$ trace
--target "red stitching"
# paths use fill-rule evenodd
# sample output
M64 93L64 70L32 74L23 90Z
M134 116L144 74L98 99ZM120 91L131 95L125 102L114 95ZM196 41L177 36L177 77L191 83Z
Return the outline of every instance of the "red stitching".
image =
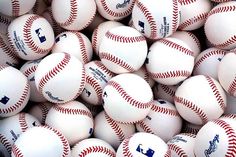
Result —
M194 134L196 135L200 129L201 128L191 128L190 126L186 125L184 126L182 131L185 133L189 133Z
M161 73L153 73L149 72L149 75L152 77L150 78L156 79L154 78L159 78L161 79L166 78L181 77L189 77L191 74L191 72L184 70L178 70L174 71L170 71Z
M97 102L95 103L97 104L101 104L102 102L102 88L95 78L88 75L86 77L86 84L88 84L93 87L93 88L95 91L98 98Z
M25 113L20 113L19 116L19 121L20 127L23 133L24 132L28 129L27 123L25 117Z
M211 51L210 51L205 54L198 60L196 62L194 66L194 69L198 68L203 61L212 56L217 55L225 55L226 53L226 51L222 50L213 50Z
M175 93L175 91L170 88L169 87L169 86L161 84L160 83L160 88L163 89L164 92L172 97L174 97Z
M107 38L113 40L117 42L127 43L131 43L138 42L146 41L145 37L143 36L127 37L119 35L114 34L109 31L107 31L105 35Z
M99 56L101 60L103 59L108 60L116 64L117 64L123 68L130 72L134 72L135 70L133 67L121 59L109 53L104 52L100 52L99 55Z
M84 65L82 69L82 73L81 76L82 74L80 86L77 92L77 93L72 100L76 99L83 91L85 86L85 78L86 80L85 76L86 78L85 70Z
M105 68L107 67L103 65L101 61L94 61L94 64L102 70L104 70L102 71L111 77L115 76L114 75L114 73L113 73L107 68Z
M12 154L16 157L24 157L24 156L20 149L14 144L13 143L12 150Z
M19 99L15 104L7 108L1 109L0 110L0 114L6 114L11 113L18 109L19 108L23 105L23 103L29 94L29 84L27 81L27 83L20 98Z
M141 2L137 0L135 4L136 4L139 9L141 10L148 22L150 26L151 31L150 38L155 39L157 38L157 29L156 20L155 22L154 18L149 11L149 9L144 6Z
M30 49L34 51L34 53L43 54L48 53L51 49L51 48L53 45L49 48L47 49L43 49L41 48L37 45L36 44L32 38L32 36L31 32L32 26L34 21L41 18L41 17L37 15L32 15L34 16L30 16L26 21L24 26L23 27L23 34L25 42Z
M122 130L119 125L118 125L116 121L113 120L104 112L105 117L108 123L114 131L117 136L118 136L119 140L119 142L122 142L125 138L125 136Z
M208 14L208 12L204 13L202 13L189 19L188 19L179 25L178 29L182 30L187 28L189 26L202 20L205 20L207 18Z
M81 34L79 32L75 32L75 34L79 40L80 48L83 62L85 63L89 62L88 56L85 45L84 41Z
M64 57L61 62L60 62L51 70L47 73L45 75L40 81L39 84L39 91L42 95L43 88L48 81L55 76L66 67L69 62L71 58L71 56L69 54L65 53L64 52Z
M0 65L0 71L10 66L7 65Z
M46 104L43 103L38 105L42 112L42 122L41 122L43 126L45 124L46 118L49 111L49 108L46 107Z
M87 148L86 148L83 150L78 154L79 156L80 157L86 157L88 154L93 153L102 153L107 155L111 157L115 157L116 156L114 152L112 152L114 151L106 147L102 146L91 146Z
M209 84L214 94L214 96L215 96L220 107L224 112L226 105L218 89L217 88L217 87L213 81L212 78L208 77L210 76L205 76L205 77Z
M199 49L200 51L201 49L201 45L199 39L195 36L197 35L192 34L194 33L188 32L186 31L187 34L191 37L192 37L195 42L196 42Z
M39 1L36 1L33 8L32 9L32 10L34 14L38 14L39 8Z
M130 7L125 11L123 11L120 13L114 11L110 9L109 8L106 3L106 0L100 0L101 3L104 10L105 12L106 10L106 13L113 17L123 17L127 16L131 13L133 6L135 2L136 1L132 1L132 3Z
M20 14L20 4L18 0L11 0L12 4L12 16L19 16Z
M229 84L228 92L230 95L234 95L234 94L236 90L236 76L230 85Z
M200 109L202 108L200 108L193 103L189 101L188 100L181 97L174 96L174 101L190 109L195 113L198 115L202 122L203 123L207 123L208 121L207 115Z
M11 20L7 18L0 14L0 23L5 24L8 26L9 24L10 26Z
M191 133L182 133L178 135L182 135L187 136L194 138L196 138L196 135Z
M12 145L10 141L8 141L8 140L4 135L0 134L0 142L7 150L10 155L12 149Z
M117 82L113 81L110 81L106 84L112 86L113 88L117 90L117 91L121 96L125 100L131 105L137 108L142 109L146 109L153 105L153 104L152 100L149 100L149 102L144 103L136 100L132 98L133 97L129 95Z
M165 157L171 157L171 150L170 152L169 148L164 156Z
M167 46L177 50L184 53L185 54L190 56L194 56L194 55L193 51L190 50L176 43L166 39L162 39L158 41L160 42Z
M91 23L94 19L96 15L96 13L95 11L93 15L87 23L88 24L86 24L81 28L79 29L82 30L90 25Z
M64 22L58 22L58 24L62 27L66 27L70 25L74 22L77 17L77 12L78 10L77 5L78 7L77 0L70 0L70 8L69 6L70 10L70 14L68 19Z
M152 133L150 134L155 134L150 127L146 124L145 123L143 120L141 121L140 121L136 124L138 125L145 131L143 132Z
M236 114L226 114L228 115L224 115L219 118L226 118L235 119L236 121Z
M53 29L55 33L55 34L59 34L62 30L62 29L59 25L59 23L58 25L53 16L51 7L49 9L48 7L44 13L43 13L44 18L46 16L44 14L48 14L50 18L50 20L47 21L50 21L51 20L51 23L49 24L51 24Z
M61 106L57 105L53 105L52 108L59 112L63 114L76 115L82 115L87 116L92 119L93 119L93 117L90 111L89 111L82 109L75 109L65 108Z
M179 16L178 17L179 13L178 2L177 0L173 0L173 11L172 16L173 14L172 21L172 32L175 32L177 30L178 26Z
M188 5L193 3L197 1L195 0L179 0L179 3L182 5Z
M6 55L12 59L16 62L18 62L19 59L17 57L10 47L6 44L0 34L0 47Z
M97 44L98 40L98 36L97 38L98 34L98 27L94 30L92 38L92 46L95 52L98 53L97 47L98 45L97 46L98 42Z
M178 146L174 144L168 144L168 148L174 152L180 157L187 157L188 156L184 151L183 149Z
M166 108L161 106L153 105L151 108L152 111L165 114L168 115L174 116L178 116L179 117L180 116L178 112L174 109L172 109Z
M228 147L225 157L229 157L236 156L236 135L234 129L231 127L232 126L223 120L218 119L216 120L215 120L212 122L224 129L225 132L228 137Z
M36 70L38 66L38 63L37 65L33 64L35 65L29 67L26 69L25 70L24 72L23 70L23 74L27 77L29 77L29 75L33 74Z
M123 147L122 151L123 150L122 154L126 157L133 157L133 156L129 149L129 145L128 147L130 139L133 135L131 135L131 136L123 141L122 149Z

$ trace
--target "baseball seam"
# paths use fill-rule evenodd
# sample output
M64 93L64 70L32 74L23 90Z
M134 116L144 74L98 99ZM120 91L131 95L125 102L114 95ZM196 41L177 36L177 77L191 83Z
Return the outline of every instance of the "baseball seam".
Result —
M175 93L175 91L174 91L166 85L160 84L160 88L168 95L172 97L174 97Z
M25 114L26 113L20 113L19 116L19 121L20 127L23 133L24 132L28 129L28 127L25 117L26 119Z
M139 1L136 1L136 5L141 11L144 15L148 22L150 26L151 33L150 34L150 38L155 39L157 38L157 27L156 22L154 18L149 10L146 6Z
M33 14L38 14L39 8L39 1L36 1L33 8L32 7Z
M138 122L137 125L143 129L143 131L149 133L154 134L154 133L150 127L142 120Z
M4 41L2 37L0 35L0 49L2 49L2 50L5 54L16 62L18 62L18 59L14 53L10 48L9 46L8 48L8 46Z
M130 139L133 135L132 135L128 138L127 138L123 141L122 150L122 154L126 157L133 157L133 156L129 149L129 145L128 147Z
M91 146L89 147L84 149L77 155L80 157L85 157L91 153L102 153L107 155L111 157L115 157L115 153L110 149L103 146Z
M41 122L43 126L45 124L46 118L49 111L49 107L48 109L44 103L43 103L39 105L38 105L41 110L42 114L42 122Z
M190 32L186 32L188 31L185 32L196 42L197 46L199 49L200 51L201 49L201 45L199 40L196 36L196 35Z
M51 22L53 30L54 30L55 34L59 34L62 30L62 29L55 20L52 13L52 9L47 9L46 12L49 16L51 18Z
M114 131L118 138L120 143L125 139L125 136L120 126L118 125L116 121L112 120L106 113L104 113L105 117L106 120L111 127L113 131Z
M179 11L178 4L178 0L173 0L173 10L172 17L173 15L172 20L172 32L175 32L177 30L178 26L179 16L178 15Z
M17 0L11 0L12 6L12 16L19 16L20 12L20 2Z
M29 75L33 74L36 70L38 66L39 65L34 65L32 66L31 66L24 70L23 72L26 77L29 77Z
M159 73L153 73L149 72L149 75L152 77L150 78L156 79L154 78L159 79L171 78L178 77L189 77L191 74L192 73L186 70L177 70L175 71L170 71Z
M6 65L0 65L0 71L4 70L6 68L10 66Z
M226 114L228 115L224 115L219 118L226 118L235 119L236 121L236 114Z
M97 55L99 53L98 50L99 52L98 48L99 44L98 46L98 31L99 27L98 27L94 30L92 38L92 46L95 53L96 51Z
M204 124L208 122L208 120L207 116L202 109L197 106L192 102L191 102L184 98L176 96L174 96L174 101L188 108L198 115L202 122L203 124L204 122Z
M74 100L83 92L85 85L85 78L86 80L85 76L86 78L85 70L84 65L82 69L82 73L81 76L82 74L80 86L75 96L73 96L75 97L71 99Z
M107 67L103 65L101 61L94 61L94 64L98 67L105 73L111 77L115 76L114 75L108 68L105 68Z
M92 22L96 15L96 12L94 12L92 16L86 24L81 28L79 29L82 30L89 26Z
M20 149L14 144L13 143L12 150L12 154L16 157L24 157L24 156Z
M195 134L196 135L200 129L194 128L192 128L187 125L185 125L182 130L183 133L188 133Z
M79 32L75 32L75 34L77 37L79 41L80 48L83 62L85 63L89 62L88 53L88 51L86 49L85 43L83 39L81 34Z
M150 108L153 104L152 100L148 100L150 101L144 103L134 99L135 98L131 98L133 97L131 96L123 89L121 85L114 81L109 81L107 84L107 86L112 86L120 95L125 101L134 107L140 109L145 109Z
M7 26L10 25L11 21L12 20L8 19L2 15L0 13L0 23L2 24L6 24Z
M23 103L27 97L27 96L29 93L29 84L27 81L27 83L20 98L19 99L15 104L7 108L1 109L0 110L0 114L5 114L14 112L16 110L21 106L22 106Z
M179 117L179 114L176 110L163 107L155 105L154 104L151 108L152 111L164 114L166 115L175 116Z
M12 148L12 144L11 143L4 135L0 134L0 143L5 147L9 154L11 153Z
M109 31L107 31L105 35L107 38L112 40L116 42L126 43L130 43L139 42L146 41L145 37L143 36L139 36L127 37L119 35L114 34Z
M233 96L236 90L236 76L229 86L228 90L227 90L229 94Z
M187 136L192 138L196 138L196 135L195 134L187 133L181 133L178 135L182 135Z
M168 144L168 148L172 151L176 153L178 156L179 157L187 157L188 156L182 148L175 144Z
M196 2L196 0L179 0L179 3L182 5L188 5Z

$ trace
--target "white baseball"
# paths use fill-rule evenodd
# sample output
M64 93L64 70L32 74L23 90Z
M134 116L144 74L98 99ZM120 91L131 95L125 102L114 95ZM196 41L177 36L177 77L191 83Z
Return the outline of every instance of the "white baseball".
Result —
M169 150L170 148L171 153L171 157L185 157L183 156L190 157L194 157L194 151L196 135L192 134L182 133L175 136L169 141L167 143Z
M216 80L218 80L218 68L221 61L223 57L224 57L227 52L227 51L216 48L208 48L202 52L196 57L195 62L193 73L195 75L204 75L209 76L215 79Z
M129 72L133 72L139 69L143 65L147 55L147 43L145 37L135 29L127 26L120 26L111 29L108 31L102 40L99 49L99 56L102 62L108 69L117 74Z
M35 72L38 66L38 65L41 61L41 59L38 60L28 61L24 63L20 69L21 72L27 77L30 87L30 96L29 100L31 101L38 102L45 102L46 100L42 94L38 92L35 82Z
M196 135L200 129L201 129L202 125L197 125L187 122L186 120L182 128L182 130L181 132L183 133L187 133L194 134Z
M86 76L85 81L86 82L85 85L84 89L80 96L84 101L90 104L95 105L101 105L102 103L102 91L105 86L110 79L114 76L114 73L113 73L104 66L101 61L95 60L92 61L84 65L85 69Z
M101 42L107 31L111 29L119 26L123 26L123 24L119 22L115 21L108 21L104 22L98 25L98 27L93 30L91 42L92 42L92 46L95 53L96 54L99 56L99 49Z
M96 4L94 0L66 0L68 1L62 0L52 0L52 5L51 3L53 17L60 26L68 30L74 30L78 31L82 30L88 26L93 20L96 13Z
M144 119L136 123L136 127L138 131L143 132L151 133L156 135L166 142L170 140L173 136L180 133L182 126L182 119L176 109L175 106L167 101L159 99L160 100L154 100L153 105L150 112L149 113Z
M103 106L101 105L96 105L90 104L81 99L80 100L80 96L77 100L84 104L90 111L94 118L97 114L98 114L103 110Z
M130 137L125 139L121 144L118 149L116 155L116 157L125 157L129 156L142 157L146 156L149 157L169 157L170 155L170 150L168 150L168 147L166 143L159 137L155 135L148 133L140 132L134 134Z
M66 157L70 157L71 155L70 147L68 142L64 135L55 129L48 126L38 126L30 128L20 135L20 136L15 142L12 148L11 156L14 157L22 156L25 157L40 157L44 156L57 157L61 156ZM27 145L28 147L25 146Z
M0 3L0 12L8 16L19 16L24 14L28 12L32 9L36 2L36 0L29 0L31 1L25 0L1 0Z
M97 12L95 15L94 19L92 21L86 28L87 31L92 32L102 23L105 23L103 22L108 21Z
M37 89L48 101L55 103L61 103L68 102L68 101L76 99L82 92L85 85L85 72L83 64L75 57L66 53L55 53L49 55L42 60L38 66L35 72L35 81Z
M172 34L176 31L179 25L180 19L180 5L178 1L179 0L153 0L149 1L143 0L136 0L132 11L132 18L134 27L142 33L148 38L153 39L158 39L170 36Z
M71 150L72 157L76 157L80 156L82 157L86 156L91 157L95 156L104 157L113 157L117 156L115 155L116 153L114 149L111 145L104 141L100 139L94 138L91 138L83 140L78 143L73 147L72 148L72 152Z
M194 57L197 57L201 51L201 44L199 40L196 35L191 32L185 31L177 31L171 35L171 37L184 41L191 49L193 52Z
M147 81L147 83L151 86L149 87L153 87L155 83L155 81L150 77L146 68L144 64L141 68L136 71L135 71L132 73L136 74L141 77L145 80Z
M46 117L48 113L48 112L50 109L54 104L53 104L49 102L43 102L39 103L35 103L31 105L27 111L27 113L31 114L33 116L43 125L45 125Z
M221 3L232 1L234 0L211 0L212 2Z
M212 5L210 0L179 0L179 2L181 5L181 14L180 23L178 29L181 30L195 30L203 26L204 25L208 14L212 8Z
M115 2L112 0L95 0L95 1L97 5L97 9L100 14L105 18L109 20L120 20L130 15L132 11L135 1L136 0L116 0Z
M0 125L1 126L0 129L0 151L4 153L6 155L3 157L10 157L12 146L19 136L28 129L32 127L37 126L41 124L35 117L27 113L25 113L21 112L13 116L1 120Z
M105 141L109 143L113 148L117 149L123 140L128 137L135 133L135 125L133 124L122 124L115 121L108 116L105 112L106 111L102 111L95 117L94 136L95 137Z
M76 57L78 59L84 64L89 62L90 61L91 61L93 53L92 45L90 41L87 36L86 37L83 33L77 32L71 32L67 31L59 34L57 36L55 40L56 41L52 49L52 53L65 52Z
M0 65L8 66L12 66L15 67L19 65L20 61L20 60L13 50L11 48L9 44L8 39L6 35L0 33Z
M135 123L145 118L151 110L153 98L153 94L151 88L147 82L142 78L138 75L129 73L124 73L126 74L120 74L115 76L111 79L109 80L107 84L103 90L103 102L104 100L103 106L105 111L108 115L110 117L114 120L123 123Z
M176 90L174 99L175 105L178 111L182 118L183 118L187 121L194 124L201 125L206 123L211 120L219 118L224 112L226 105L226 97L225 93L223 89L220 85L219 82L208 76L201 75L197 75L189 78L184 81Z
M169 38L162 39L157 41L150 46L148 56L147 54L146 66L147 70L149 73L150 77L154 79L156 82L167 85L175 85L179 83L187 78L191 75L194 65L194 59L193 52L189 46L182 41L174 38L168 37Z
M236 41L235 37L236 33L236 23L234 23L231 19L235 17L236 15L236 1L233 1L229 2L221 3L213 8L209 13L204 26L205 34L207 38L213 47L217 47L217 48L229 50L235 48L236 48Z
M233 119L226 118L228 119L217 119L209 122L204 125L199 131L196 137L195 143L194 152L196 156L236 156L235 146L236 136L236 132L235 134L236 128L236 121Z
M21 16L17 18L12 21L8 28L8 34L9 40L13 50L16 52L19 57L25 60L33 60L41 58L48 54L52 48L52 47L54 43L54 33L52 28L48 21L44 18L35 14L27 14Z
M225 55L221 61L218 68L218 78L221 85L225 90L226 92L232 96L236 97L236 82L235 75L236 73L235 68L236 54L232 52L230 52Z
M0 84L0 117L7 117L12 116L22 111L28 102L30 94L30 86L26 77L17 69L10 66L1 66L0 64L0 77L1 75Z
M46 118L45 124L50 126L56 129L62 133L67 139L70 145L72 146L78 142L86 138L90 137L93 132L93 128L94 124L92 115L88 108L83 104L77 101L70 101L70 102L63 104L57 105L53 105L51 109L49 111Z
M7 34L7 31L8 27L14 18L9 16L7 16L3 14L0 13L0 33L5 34Z
M30 13L35 14L42 15L42 14L47 8L47 4L43 1L45 0L36 0L34 7L27 13Z

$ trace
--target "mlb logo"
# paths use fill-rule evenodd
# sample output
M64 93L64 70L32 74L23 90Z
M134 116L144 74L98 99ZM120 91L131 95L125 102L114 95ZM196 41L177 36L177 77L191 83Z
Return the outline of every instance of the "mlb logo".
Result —
M42 35L41 35L40 31L43 29L39 28L35 30L35 32L37 35L41 43L42 43L46 41L46 37Z
M7 104L10 99L9 97L5 96L1 98L0 103L1 103L5 105Z

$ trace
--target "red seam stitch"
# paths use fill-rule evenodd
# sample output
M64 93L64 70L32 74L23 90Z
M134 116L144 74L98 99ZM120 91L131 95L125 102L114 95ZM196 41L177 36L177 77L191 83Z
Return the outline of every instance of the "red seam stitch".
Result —
M154 134L154 133L150 127L146 124L145 124L143 120L141 121L140 121L136 124L139 125L144 131L145 132L149 133Z
M18 119L19 117L19 121L20 127L23 133L24 132L28 129L27 123L25 117L25 113L20 113Z
M9 32L7 32L8 41L9 45L13 52L17 52L17 51L11 38Z
M19 16L20 12L20 4L18 0L11 0L12 4L12 16Z
M236 114L226 114L228 115L224 115L219 118L226 118L235 119L236 121Z
M194 134L196 135L200 129L194 128L192 128L187 125L186 124L183 128L183 132L185 133L189 133Z
M210 44L214 47L220 48L223 49L228 46L235 43L236 41L236 35L233 36L228 39L228 40L221 44L215 44L209 41Z
M115 76L114 75L114 73L109 70L105 65L103 65L101 61L94 61L94 64L98 67L105 73L111 77Z
M149 11L149 9L144 6L141 2L137 0L135 4L136 4L139 9L141 10L148 22L150 26L151 31L150 38L155 39L157 38L157 29L156 20L155 22L154 18Z
M97 38L98 34L98 27L94 30L92 38L92 46L95 52L97 53L98 50L97 49L98 44L97 46L98 42L97 44L98 41L98 36Z
M188 5L193 3L197 1L195 0L179 0L179 3L182 5Z
M191 72L184 70L177 70L175 71L171 71L160 73L153 73L149 72L149 74L151 77L152 78L162 79L166 78L181 77L189 77L191 74Z
M93 119L93 117L91 113L91 112L88 111L83 109L75 109L65 108L61 106L57 105L53 105L52 108L59 112L63 114L76 115L82 115L87 116L92 119Z
M122 88L123 87L116 82L114 81L110 81L106 84L112 86L113 88L117 90L117 91L124 100L134 107L141 109L146 109L152 106L153 104L152 100L149 100L149 102L145 102L145 103L138 101L132 98L132 96L131 96Z
M151 108L152 111L165 114L168 115L174 116L178 116L179 117L180 116L178 112L176 110L163 107L155 105L154 104Z
M191 25L198 22L202 20L205 20L207 18L208 14L208 12L204 12L206 13L202 13L189 19L188 19L179 25L178 29L182 30L185 29Z
M125 136L122 130L119 125L118 125L116 121L112 120L104 111L105 119L106 119L108 123L114 131L117 136L119 140L119 142L122 142L125 138Z
M220 93L212 79L208 76L205 76L205 77L209 84L212 90L214 95L217 100L218 103L220 107L224 112L226 105Z
M180 97L174 96L174 101L190 109L195 113L198 115L202 122L203 123L207 123L208 121L207 115L197 106L193 103L184 98Z
M172 20L172 32L175 32L177 30L178 26L179 17L178 14L179 13L178 2L177 0L173 0L173 10L172 17L173 15Z
M60 33L62 28L61 28L57 22L55 20L52 13L52 9L50 8L49 7L46 11L46 12L49 16L50 17L52 22L51 22L53 30L54 30L55 34L59 34Z
M108 60L116 64L117 64L123 68L130 72L134 72L135 70L134 68L129 65L129 64L117 57L109 53L104 52L100 52L99 55L99 56L101 60L103 59Z
M229 84L228 92L230 95L234 95L234 94L236 90L236 76L230 85Z
M128 147L130 139L133 135L131 135L131 136L123 141L122 150L123 150L122 153L125 157L133 157L133 156L130 150L129 149L129 145Z
M170 152L169 148L164 156L165 157L171 157L171 150Z
M91 24L94 19L96 15L96 13L95 11L93 15L88 22L81 28L79 29L81 30L85 29L87 27Z
M168 144L168 148L174 152L180 157L187 157L187 155L182 148L181 149L178 145L174 144Z
M12 146L11 142L9 141L8 140L4 135L0 134L0 142L7 150L9 154L11 154Z
M79 42L82 58L83 62L85 63L89 62L88 56L85 45L84 41L81 34L79 32L75 32L76 35L79 40Z
M32 9L32 10L34 14L39 14L37 13L39 10L39 1L36 1L33 8Z
M36 70L38 66L38 65L39 64L35 65L28 67L29 68L24 70L26 71L23 71L23 74L27 77L29 77L29 75L33 74Z
M213 9L209 12L208 17L214 14L225 12L235 11L236 10L236 6L224 6L220 7L217 7Z
M78 90L76 95L75 96L72 100L76 99L83 91L83 90L85 86L85 78L86 80L85 76L86 78L85 69L83 65L82 72L81 76L82 75L80 86Z
M194 69L198 68L203 61L210 57L214 55L225 55L226 53L226 51L222 50L214 50L212 51L211 51L205 54L198 60L196 62L194 66Z
M187 133L180 133L182 134L178 134L181 135L188 136L194 138L196 138L196 135L195 134Z
M15 54L4 41L2 37L0 35L0 47L6 55L12 59L16 62L18 62L18 59L16 55Z
M11 20L7 18L0 14L0 23L8 25L10 25L11 21Z
M110 149L103 146L90 146L90 147L83 149L79 154L78 153L79 157L85 157L91 153L102 153L107 155L111 157L115 157L116 156L114 152Z
M194 34L190 32L186 32L191 38L192 36L192 39L196 42L199 49L200 51L201 49L201 45L199 40L196 36L195 34L194 36Z
M47 115L49 111L49 107L48 109L44 103L43 103L39 105L38 105L42 112L42 125L44 125L46 120Z
M14 144L13 143L12 150L12 154L16 157L24 157L24 156L20 149Z
M0 71L10 66L7 65L0 65Z
M65 68L69 62L71 58L71 56L69 54L65 53L64 52L64 57L61 62L60 62L52 69L47 73L45 74L43 78L42 77L39 83L39 91L42 95L43 89L43 88L48 81L55 76Z
M105 35L107 38L113 40L117 42L127 43L131 43L138 42L146 41L145 37L143 36L127 37L119 35L114 34L109 31L107 31Z
M163 89L164 92L172 97L174 97L175 93L175 91L174 91L166 85L160 84L160 88Z

